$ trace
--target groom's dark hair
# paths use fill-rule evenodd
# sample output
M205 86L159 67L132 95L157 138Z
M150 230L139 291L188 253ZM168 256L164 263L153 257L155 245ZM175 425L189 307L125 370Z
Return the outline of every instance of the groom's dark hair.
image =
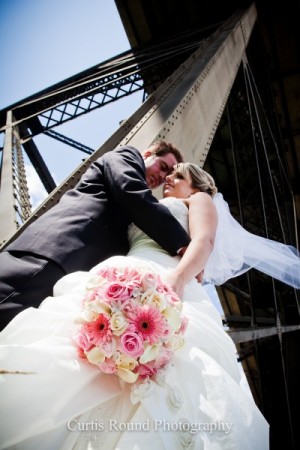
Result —
M180 151L172 144L165 141L157 141L150 145L148 149L150 149L152 153L156 155L157 156L161 156L165 155L169 153L173 154L178 162L183 162L183 157Z

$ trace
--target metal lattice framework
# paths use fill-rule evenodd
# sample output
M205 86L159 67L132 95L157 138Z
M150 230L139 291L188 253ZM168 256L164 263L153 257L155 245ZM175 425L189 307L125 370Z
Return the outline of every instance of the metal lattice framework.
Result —
M125 52L94 67L38 93L1 111L0 112L0 123L1 131L5 130L6 114L7 110L13 110L16 121L15 126L25 122L28 126L27 134L23 133L22 137L24 141L73 119L140 90L149 91L157 83L161 83L166 77L166 71L169 67L170 60L182 61L187 55L200 45L201 39L195 32L190 42L186 45L186 35L179 37L171 43L167 41L162 44L139 50ZM145 83L145 74L151 73L151 82Z

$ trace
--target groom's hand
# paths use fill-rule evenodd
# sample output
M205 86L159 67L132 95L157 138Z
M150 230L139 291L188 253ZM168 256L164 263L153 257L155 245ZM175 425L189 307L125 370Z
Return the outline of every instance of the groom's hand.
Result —
M177 252L178 255L182 257L184 254L187 248L187 246L180 248Z
M203 281L204 269L195 277L197 281L197 282L202 284Z

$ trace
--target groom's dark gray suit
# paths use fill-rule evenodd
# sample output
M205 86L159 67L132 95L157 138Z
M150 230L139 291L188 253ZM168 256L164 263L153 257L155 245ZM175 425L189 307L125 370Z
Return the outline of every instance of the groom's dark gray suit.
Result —
M147 186L144 161L140 152L134 148L127 146L107 153L94 162L83 176L77 186L65 193L57 204L26 228L22 234L0 254L0 302L12 302L21 304L16 313L28 306L37 306L46 296L51 295L53 286L62 275L80 270L88 270L99 262L113 255L126 254L128 250L127 229L129 224L133 222L173 256L178 249L189 244L190 238L182 227L166 208L157 201Z

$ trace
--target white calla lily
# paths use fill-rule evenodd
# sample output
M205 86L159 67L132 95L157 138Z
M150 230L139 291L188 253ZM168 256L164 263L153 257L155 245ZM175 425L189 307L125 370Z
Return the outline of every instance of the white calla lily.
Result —
M163 312L163 313L166 318L168 323L172 329L173 331L177 331L180 328L181 324L181 319L180 314L176 309L171 307L168 305Z
M134 383L136 382L139 375L138 373L135 373L131 371L128 369L123 368L119 368L118 370L117 368L116 374L127 383Z
M148 346L145 350L143 354L139 359L140 363L145 364L148 362L156 359L159 353L160 347L159 345L155 344L151 346Z
M105 361L105 354L97 347L95 347L93 348L87 352L86 353L87 358L90 363L95 364L99 364Z

